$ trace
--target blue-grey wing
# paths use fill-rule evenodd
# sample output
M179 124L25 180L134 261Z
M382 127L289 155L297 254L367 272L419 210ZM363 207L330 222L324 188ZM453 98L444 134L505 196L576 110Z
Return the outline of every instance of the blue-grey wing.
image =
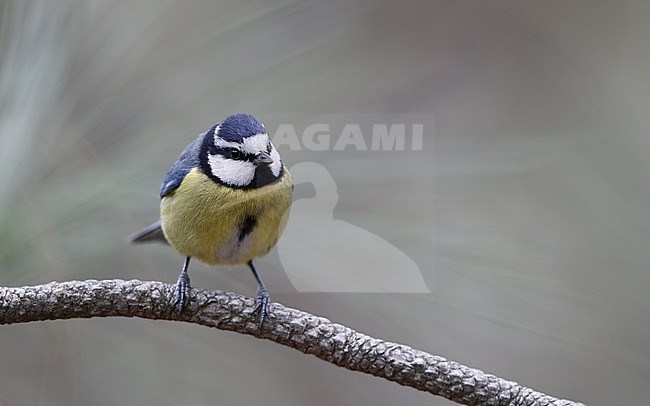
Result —
M161 187L160 196L161 198L169 194L179 187L184 178L193 168L198 166L199 162L199 154L203 138L205 133L199 136L196 140L189 144L169 169L162 183Z

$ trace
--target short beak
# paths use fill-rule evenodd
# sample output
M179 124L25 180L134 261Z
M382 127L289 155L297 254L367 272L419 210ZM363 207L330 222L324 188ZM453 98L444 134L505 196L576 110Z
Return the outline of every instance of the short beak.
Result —
M267 152L263 151L262 151L254 158L253 163L258 166L264 164L269 164L273 163L273 159L271 157Z

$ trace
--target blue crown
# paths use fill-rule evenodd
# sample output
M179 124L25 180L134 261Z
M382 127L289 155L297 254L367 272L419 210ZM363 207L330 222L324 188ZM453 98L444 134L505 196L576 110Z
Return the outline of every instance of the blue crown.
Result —
M218 136L226 141L235 142L240 142L245 138L258 134L265 133L266 131L262 124L253 116L249 114L244 113L242 114L237 114L229 116L219 124L219 131Z

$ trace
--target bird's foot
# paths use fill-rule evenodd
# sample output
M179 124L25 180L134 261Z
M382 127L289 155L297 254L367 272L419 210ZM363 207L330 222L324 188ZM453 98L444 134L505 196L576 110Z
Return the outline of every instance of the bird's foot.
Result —
M263 324L265 320L269 313L270 305L270 297L268 291L265 286L260 286L258 289L255 301L255 312L259 311L259 326L260 332L263 328Z
M190 279L188 274L184 269L179 276L177 284L177 290L176 305L178 308L178 316L180 317L185 307L189 301Z

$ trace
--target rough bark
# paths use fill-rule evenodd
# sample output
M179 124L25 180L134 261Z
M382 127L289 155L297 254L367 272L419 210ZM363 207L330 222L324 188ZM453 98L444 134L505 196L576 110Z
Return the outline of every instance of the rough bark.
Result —
M407 346L377 339L308 313L273 303L262 332L259 327L253 299L231 293L192 288L190 303L180 318L175 310L175 285L152 281L89 280L85 281L55 282L44 285L25 287L0 288L0 325L45 320L120 316L183 321L251 335L294 348L306 354L312 354L324 360L345 368L366 373L447 398L460 404L473 405L579 405L579 403L554 398L518 384Z

